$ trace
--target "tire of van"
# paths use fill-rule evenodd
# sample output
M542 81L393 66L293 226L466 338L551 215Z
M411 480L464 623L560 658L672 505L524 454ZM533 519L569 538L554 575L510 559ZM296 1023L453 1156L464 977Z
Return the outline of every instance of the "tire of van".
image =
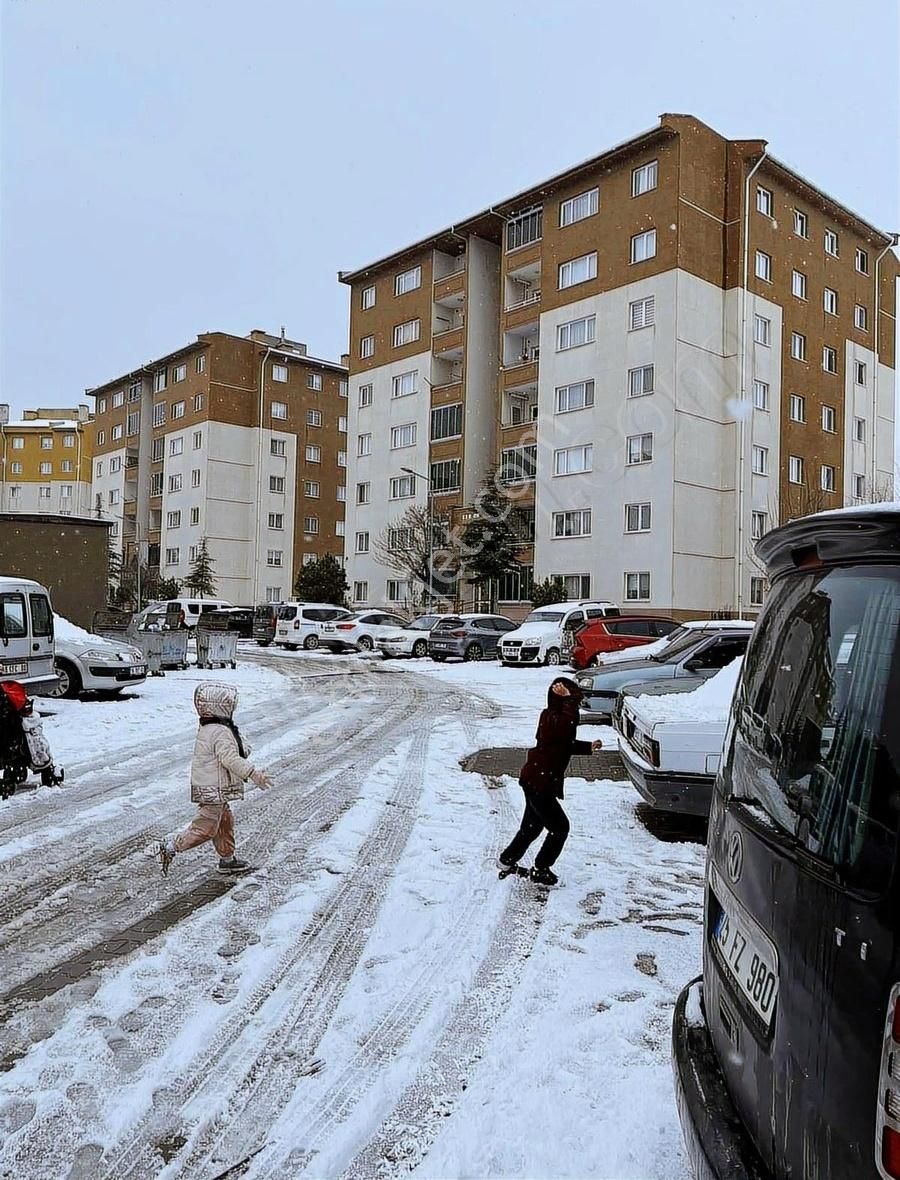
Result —
M544 662L548 666L557 666L561 664L561 658L559 649L555 648L550 648L547 653Z
M257 640L256 642L258 646L263 647L267 647L271 645L272 640Z
M77 699L82 690L82 680L77 668L70 661L63 659L56 659L55 665L57 672L61 677L59 687L55 695L67 699Z
M319 640L318 636L314 634L310 634L304 639L303 644L304 650L316 650L319 646Z

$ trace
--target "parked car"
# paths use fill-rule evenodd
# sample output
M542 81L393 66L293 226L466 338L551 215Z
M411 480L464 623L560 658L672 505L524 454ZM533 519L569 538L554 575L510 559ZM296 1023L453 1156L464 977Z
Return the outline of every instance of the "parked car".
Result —
M350 617L351 611L329 604L290 602L281 605L278 609L276 636L276 644L288 650L296 650L301 646L306 650L313 650L319 647L323 624Z
M642 659L660 655L668 649L671 644L681 641L687 633L703 631L725 631L731 629L742 631L753 627L753 620L724 620L704 619L684 622L664 637L647 644L620 651L597 653L597 666L607 667L637 658Z
M627 685L688 676L710 677L745 652L751 628L742 629L730 628L724 631L688 631L680 641L672 643L662 654L642 660L636 659L622 662L608 668L603 666L580 674L576 679L584 695L580 708L581 723L610 723L619 691Z
M375 645L385 658L422 658L428 655L428 636L434 625L447 616L436 614L428 614L406 623L399 629L391 629L389 633L376 639Z
M378 638L394 631L406 622L401 616L375 609L367 609L355 612L337 621L325 623L320 636L320 644L332 651L338 652L346 650L372 651Z
M496 656L499 643L503 636L516 629L516 623L502 616L476 613L469 613L452 616L445 616L433 627L428 639L428 653L434 661L441 662L452 657L473 661Z
M900 730L897 724L900 659L900 504L862 506L800 518L765 535L756 551L768 574L769 592L750 644L731 710L727 742L713 794L707 855L702 975L682 990L673 1017L673 1052L678 1108L694 1174L713 1179L811 1177L833 1180L887 1180L900 1174Z
M252 638L261 646L265 647L270 645L275 639L277 624L277 614L281 603L267 603L257 605L254 610L252 632Z
M36 581L15 577L0 577L0 681L18 681L29 694L44 694L55 689L57 679L53 661L54 639L53 615L48 591Z
M627 687L620 692L614 717L621 757L636 791L655 809L708 817L715 777L719 769L729 712L742 661L739 657L708 680L693 677L640 684L634 692Z
M84 631L60 616L55 617L55 665L58 681L56 687L47 695L73 699L86 692L113 696L129 686L137 686L145 681L147 674L147 664L142 650L126 643L102 638Z
M177 598L164 602L165 613L173 615L183 615L183 623L190 628L195 627L202 614L224 608L231 608L232 604L226 600L211 598L207 599L189 598Z
M532 611L521 624L503 637L500 647L500 657L503 664L557 665L561 663L567 632L574 633L592 620L621 614L619 608L614 603L598 602L568 602L541 607Z
M615 652L644 645L666 636L680 627L676 621L668 618L642 615L623 615L592 620L576 632L567 631L572 640L563 647L563 656L577 671L596 664L601 653Z
M202 613L201 620L208 618L215 620L221 619L225 621L226 629L231 632L237 632L239 639L251 639L253 635L254 609L249 607L228 607Z

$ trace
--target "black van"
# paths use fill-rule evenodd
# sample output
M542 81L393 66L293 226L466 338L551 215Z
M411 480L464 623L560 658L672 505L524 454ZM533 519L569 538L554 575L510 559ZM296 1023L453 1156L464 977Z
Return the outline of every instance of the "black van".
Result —
M768 568L771 590L748 650L733 706L710 818L702 976L684 990L675 1009L673 1051L680 1115L695 1175L708 1180L869 1180L900 1177L900 626L900 504L847 509L798 520L766 535L756 550Z
M277 603L258 604L254 609L252 627L252 638L261 646L269 646L273 642L276 628L277 613L281 604Z

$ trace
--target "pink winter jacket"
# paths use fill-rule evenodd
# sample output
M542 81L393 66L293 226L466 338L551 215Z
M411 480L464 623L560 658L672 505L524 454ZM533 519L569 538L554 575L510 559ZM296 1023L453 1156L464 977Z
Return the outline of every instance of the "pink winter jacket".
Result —
M255 769L249 759L240 757L236 738L227 726L213 723L201 725L197 734L191 767L191 799L198 804L220 804L244 797L244 784Z

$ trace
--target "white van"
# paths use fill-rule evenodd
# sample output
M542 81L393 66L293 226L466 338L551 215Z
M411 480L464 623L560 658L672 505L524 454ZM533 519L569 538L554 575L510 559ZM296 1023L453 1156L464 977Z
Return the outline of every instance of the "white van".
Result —
M134 623L139 630L161 630L169 619L179 617L183 612L185 625L193 630L202 615L223 608L231 608L233 604L225 600L213 598L202 599L192 598L179 598L152 602L134 617Z
M614 603L581 601L546 605L532 611L518 628L504 635L499 646L500 659L503 664L558 665L562 662L562 656L567 647L567 633L573 634L595 619L620 614L620 608Z
M287 602L278 608L275 641L276 645L289 650L295 650L301 646L306 650L312 650L319 647L320 637L324 623L351 617L351 611L330 604L299 602Z
M33 580L0 576L0 680L16 680L30 693L40 694L54 690L58 681L54 666L54 638L53 615L49 594L43 586Z

